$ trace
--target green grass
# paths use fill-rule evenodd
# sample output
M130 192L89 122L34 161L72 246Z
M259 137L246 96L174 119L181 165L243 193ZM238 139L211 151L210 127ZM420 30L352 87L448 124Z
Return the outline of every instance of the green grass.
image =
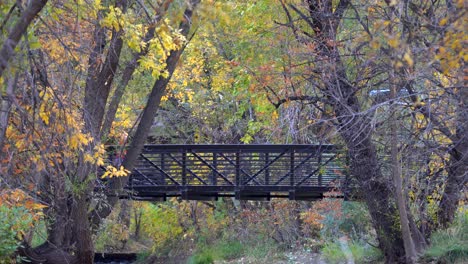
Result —
M340 263L341 262L346 261L346 257L344 253L341 249L339 242L335 242L333 243L326 243L324 247L322 249L322 255L327 261L327 263L334 264Z
M278 252L279 248L271 241L255 240L243 245L240 241L221 239L210 245L205 244L201 244L193 256L188 259L188 264L199 264L212 263L216 260L231 260L243 257L247 257L249 259L262 261L263 260L268 260L273 254Z
M380 260L383 260L383 255L380 250L376 248L369 245L365 245L361 243L354 242L349 245L349 246L354 258L355 262L358 263L375 263Z
M281 251L276 244L272 241L259 241L258 243L252 244L248 246L246 250L245 255L251 258L260 260L265 259L267 259L272 253L276 253L280 251Z
M358 241L352 241L347 244L353 256L355 263L375 263L383 259L383 256L379 250L375 248ZM346 258L345 254L342 250L339 242L338 241L331 243L330 242L326 243L321 252L323 257L327 260L327 263L333 264L346 262Z
M35 225L32 239L31 246L33 248L38 246L44 243L47 239L47 228L46 224L44 220L41 220Z
M429 260L434 260L441 263L468 263L468 210L462 214L460 214L454 224L449 228L435 232L431 237L431 245L425 252L423 258Z
M244 246L238 241L223 241L215 247L215 251L219 254L216 254L222 259L223 259L227 260L236 258L241 257L244 252Z
M199 250L189 259L188 264L196 264L213 263L214 260L228 260L237 258L241 257L244 253L245 249L243 245L238 241L218 240L212 245L207 245L203 243L199 246Z
M204 250L203 252L197 253L188 259L188 264L210 264L214 263L215 258L210 250Z

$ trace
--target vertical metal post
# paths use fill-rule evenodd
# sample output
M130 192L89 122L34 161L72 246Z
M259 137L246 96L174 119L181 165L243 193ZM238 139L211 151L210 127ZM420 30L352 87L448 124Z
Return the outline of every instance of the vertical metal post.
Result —
M293 149L291 149L290 158L290 185L291 187L294 186L295 182L294 178L295 174L294 172L295 162L295 158L294 154L295 154Z
M217 175L215 171L212 171L212 173L211 184L215 186L217 185ZM213 153L213 167L216 171L217 169L217 153Z
M161 170L164 171L165 171L165 154L163 153L160 154L161 158L161 162L160 164L161 166ZM161 172L160 173L160 177L161 181L160 182L162 185L166 185L166 179L165 175Z
M269 185L270 179L270 174L268 165L269 161L269 154L267 151L265 154L265 169L266 167L265 172L265 185Z
M186 162L187 150L183 150L182 155L182 185L185 186L187 182L186 179L187 170L186 169Z
M235 172L236 170L235 176L235 180L236 186L240 186L241 185L240 180L240 151L239 149L236 153L236 165Z
M322 152L320 152L318 158L318 169L319 167L318 174L318 186L321 187L323 183L322 182L322 173L323 175L322 168Z

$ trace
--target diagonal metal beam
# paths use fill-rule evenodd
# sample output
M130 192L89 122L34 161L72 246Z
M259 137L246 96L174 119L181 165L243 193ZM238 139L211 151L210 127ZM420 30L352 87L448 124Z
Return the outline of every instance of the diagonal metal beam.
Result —
M227 182L231 185L235 185L231 181L215 168L210 164L204 160L204 159L194 152L192 151L189 152L196 157L198 159L204 164L209 167L212 171L216 173Z
M147 176L143 173L137 169L135 167L134 171L135 171L140 175L151 184L154 185L158 185L158 184L154 182Z
M185 166L184 166L182 162L181 162L177 159L174 157L173 156L171 153L167 153L171 159L175 161L177 163L183 168L185 167L185 170L190 173L190 174L196 178L205 185L208 185L204 180L197 175L191 170Z
M279 159L286 153L287 153L289 149L287 149L285 150L272 160L256 173L249 178L245 183L244 181L244 185L248 184L249 182L253 180L264 171L269 167L275 162Z
M159 171L167 178L173 182L174 184L179 185L181 184L178 182L172 177L156 164L152 161L146 157L145 158L144 154L140 154L140 156L148 162Z
M337 157L336 153L335 155L331 157L321 165L320 163L317 169L316 169L311 173L296 184L296 186L298 186L300 185L310 178L316 173L319 171L322 166L325 166L332 161Z
M236 168L238 167L239 171L246 175L246 176L250 178L251 176L251 175L239 166L233 161L228 157L223 154L225 153L219 153L223 158ZM261 184L258 181L254 180L255 183L259 185Z
M293 171L297 170L297 169L303 165L312 158L318 154L322 154L320 153L312 153L309 155L297 165L293 168ZM292 172L291 170L288 172L276 182L273 184L275 185L279 184L281 182L286 179L286 178L292 174Z

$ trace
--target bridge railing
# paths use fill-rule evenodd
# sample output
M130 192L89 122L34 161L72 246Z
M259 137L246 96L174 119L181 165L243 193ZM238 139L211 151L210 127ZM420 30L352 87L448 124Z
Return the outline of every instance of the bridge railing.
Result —
M335 147L331 145L146 145L141 153L131 177L129 185L135 188L154 186L221 186L244 187L249 186L330 187L344 179L344 167L337 154Z

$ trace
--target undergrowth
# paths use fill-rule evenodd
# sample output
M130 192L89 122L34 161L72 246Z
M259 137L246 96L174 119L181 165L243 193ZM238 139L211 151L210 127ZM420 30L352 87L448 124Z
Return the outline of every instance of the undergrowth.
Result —
M444 230L435 231L431 238L431 246L424 252L423 260L430 261L435 261L439 263L468 263L468 210L463 211L465 212L459 214L452 226Z
M358 241L352 241L348 243L348 247L351 253L355 263L377 263L384 258L382 254L381 254L380 250L376 248ZM322 255L327 262L331 264L347 262L346 255L338 241L334 242L330 242L326 243L322 250Z

